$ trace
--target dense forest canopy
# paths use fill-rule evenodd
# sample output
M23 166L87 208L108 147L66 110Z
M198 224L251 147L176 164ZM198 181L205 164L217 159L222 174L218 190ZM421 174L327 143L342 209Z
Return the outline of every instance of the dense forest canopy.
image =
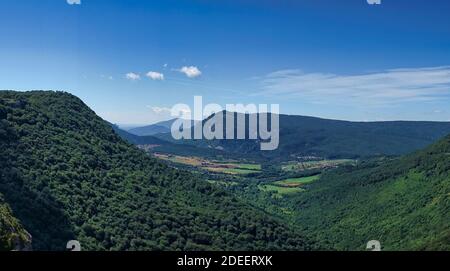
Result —
M0 136L2 149L0 191L16 216L33 238L33 248L39 250L63 250L68 240L78 239L84 250L298 250L309 249L312 244L304 239L297 229L286 225L219 188L196 178L189 173L172 169L152 158L120 138L107 123L100 118L79 99L69 94L61 92L24 92L0 91Z
M175 169L150 156L132 145L150 144L159 145L161 149L180 154L226 155L218 150L202 151L201 141L182 145L149 136L141 137L126 132L100 118L79 99L67 93L38 91L28 92L0 91L0 251L28 246L32 235L33 248L37 250L63 250L68 240L80 240L83 250L306 250L315 249L338 250L364 250L366 242L373 239L380 241L384 250L450 250L450 135L420 151L401 157L368 159L324 171L317 180L306 186L306 190L276 199L261 192L258 184L265 179L275 181L281 173L280 164L269 162L261 164L262 171L241 179L246 182L230 186L213 185L210 181L211 174L200 174ZM421 145L444 132L443 123L417 123L422 129L431 124L430 131L414 132L412 141L422 138ZM398 135L405 126L398 122L399 128L384 131L383 135ZM395 142L405 151L411 140ZM317 174L321 172L309 171L301 174Z
M312 185L308 193L298 194L292 201L292 207L296 210L297 222L309 233L325 247L341 250L364 249L364 244L371 239L379 240L385 250L450 250L450 135L442 140L423 150L407 156L393 160L389 159L384 161L362 163L355 167L346 167L324 174L321 179Z

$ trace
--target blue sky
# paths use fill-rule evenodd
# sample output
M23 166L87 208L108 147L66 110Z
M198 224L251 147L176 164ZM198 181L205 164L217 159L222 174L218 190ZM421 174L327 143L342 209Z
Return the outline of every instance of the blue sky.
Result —
M178 103L192 104L194 95L202 95L206 103L279 103L281 113L317 116L326 118L367 121L378 120L431 120L450 121L450 1L402 0L382 0L381 5L368 5L366 0L328 1L314 0L283 1L255 0L166 0L162 1L122 0L81 0L80 4L69 5L66 0L1 0L0 6L0 89L30 90L35 89L66 90L78 96L101 116L110 121L123 124L145 124L169 118L167 109Z

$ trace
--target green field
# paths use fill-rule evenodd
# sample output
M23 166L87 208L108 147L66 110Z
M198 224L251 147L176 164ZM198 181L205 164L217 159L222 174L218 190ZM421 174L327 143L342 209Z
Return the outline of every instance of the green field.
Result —
M313 176L304 177L298 178L292 178L279 181L278 181L273 184L285 187L296 187L313 182L320 178L320 175L315 175Z
M226 161L210 160L198 157L190 156L169 155L165 154L154 154L155 157L164 160L179 164L195 167L206 170L210 172L216 173L220 173L234 175L245 175L253 173L257 173L261 171L261 164L240 163L235 161Z
M243 169L258 171L262 170L261 169L261 165L259 164L243 164L235 163L234 166L235 164L238 168Z
M273 192L277 193L272 196L276 198L282 197L282 196L296 193L304 191L305 190L299 187L284 187L276 185L269 184L267 185L260 185L259 188L261 191L268 192Z
M273 192L277 193L272 196L278 198L282 197L282 196L296 193L305 191L305 189L301 187L306 184L311 183L315 181L320 178L320 175L315 175L313 176L304 177L298 178L291 178L271 183L272 184L259 185L259 190L266 192Z
M318 169L317 170L332 168L335 168L340 165L347 164L355 163L355 160L347 159L337 159L335 160L327 160L311 161L301 162L293 161L286 163L282 166L282 170L287 172L294 171L301 172L301 171Z
M203 169L205 169L211 172L221 173L225 174L238 175L243 175L261 172L258 170L254 170L242 168L238 167L239 168L231 168L213 167L207 167Z
M222 173L226 174L237 175L244 175L253 173L257 173L261 171L261 165L259 164L237 163L224 163L216 162L215 164L214 162L214 167L208 167L204 168L209 171Z

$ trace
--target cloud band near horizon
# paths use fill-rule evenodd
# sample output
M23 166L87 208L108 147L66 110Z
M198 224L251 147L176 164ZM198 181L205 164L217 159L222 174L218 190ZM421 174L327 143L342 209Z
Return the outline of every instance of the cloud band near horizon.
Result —
M369 73L358 75L342 75L327 73L305 73L299 70L283 70L274 72L267 75L262 79L262 90L259 94L271 96L272 95L300 98L313 103L331 103L350 104L361 103L367 105L381 106L382 105L390 105L394 103L434 101L440 99L450 99L450 66L440 66L442 67L420 68L396 69L385 70L381 72Z

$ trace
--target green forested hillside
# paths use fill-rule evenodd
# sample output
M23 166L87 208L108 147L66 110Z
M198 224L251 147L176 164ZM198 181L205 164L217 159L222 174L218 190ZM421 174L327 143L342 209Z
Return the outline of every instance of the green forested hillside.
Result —
M16 249L16 246L21 246L27 243L29 243L28 236L19 221L14 217L8 204L3 200L5 199L0 191L0 251ZM0 186L6 180L7 168L6 164L9 157L6 151L8 147L8 139L12 137L12 129L9 128L8 123L4 119L6 116L6 110L2 107L0 107Z
M22 92L0 91L0 132L1 156L0 191L16 216L33 237L33 248L40 250L64 250L68 240L77 239L84 250L269 250L309 249L309 245L298 231L283 224L207 182L195 179L191 174L174 170L151 158L116 135L110 125L95 115L81 100L67 93L55 92Z
M322 242L322 246L330 249L349 250L364 249L367 241L374 239L380 241L384 249L393 250L450 250L450 135L444 139L424 150L399 159L361 164L355 168L351 167L329 172L311 186L309 191L298 196L294 202L294 207L297 211L297 222L308 232Z

